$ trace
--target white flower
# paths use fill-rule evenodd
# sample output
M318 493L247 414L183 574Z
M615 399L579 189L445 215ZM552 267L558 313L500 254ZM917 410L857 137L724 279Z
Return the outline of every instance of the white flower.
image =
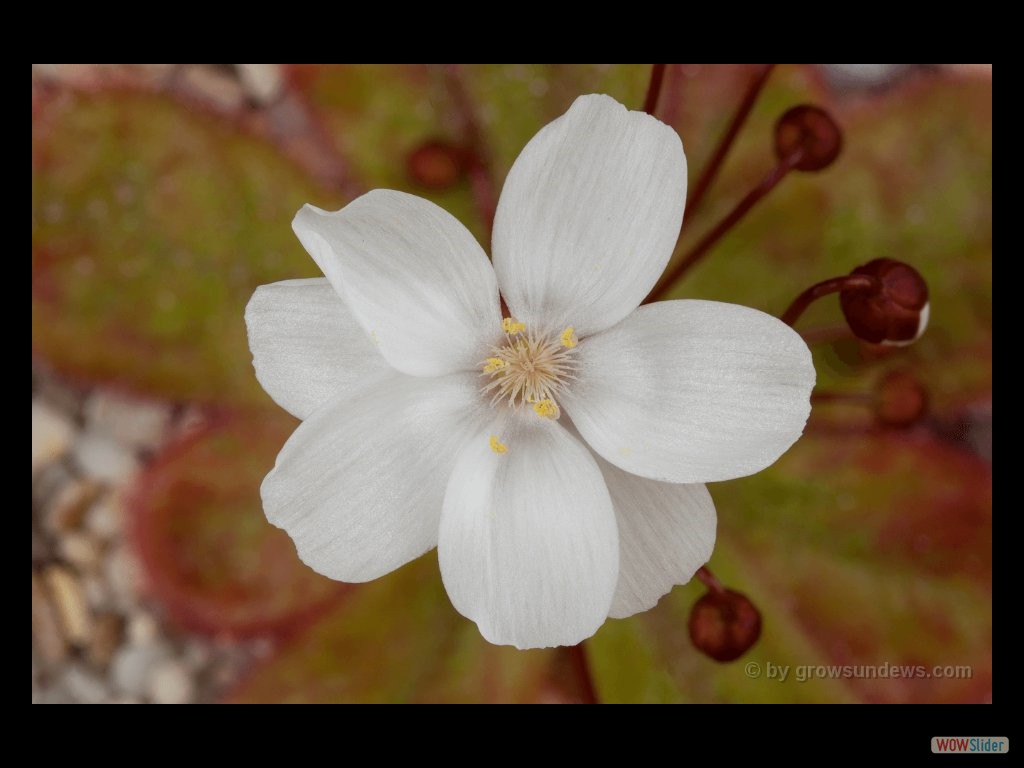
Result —
M686 190L686 161L677 133L648 114L628 111L606 95L585 95L531 140L508 173L493 225L493 267L475 239L454 217L428 201L397 191L376 189L332 214L307 205L296 216L292 227L327 279L291 280L258 288L245 314L257 378L276 402L304 421L284 447L261 488L267 518L290 534L304 563L331 578L356 583L378 578L437 546L441 575L453 604L489 641L524 648L574 644L592 635L608 617L624 617L651 607L675 584L685 583L710 556L715 539L716 511L704 483L753 474L774 462L802 433L815 376L807 347L795 332L770 315L736 305L694 300L661 302L637 308L667 264L680 230ZM499 286L512 318L501 318Z

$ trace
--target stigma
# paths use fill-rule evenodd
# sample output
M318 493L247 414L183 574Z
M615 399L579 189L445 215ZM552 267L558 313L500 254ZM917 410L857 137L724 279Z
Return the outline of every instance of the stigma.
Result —
M556 399L570 382L575 380L578 364L575 354L578 341L572 325L557 333L535 333L513 318L503 318L502 329L505 335L504 343L492 348L490 356L481 362L481 375L486 379L481 391L491 396L492 405L503 403L513 408L530 407L536 416L549 419L559 419L561 412Z

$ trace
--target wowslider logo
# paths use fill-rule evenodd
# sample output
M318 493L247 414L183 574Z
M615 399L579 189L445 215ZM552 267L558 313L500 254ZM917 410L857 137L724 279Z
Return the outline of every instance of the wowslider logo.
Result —
M987 754L1007 753L1009 749L1008 737L932 737L931 742L931 752L936 753L964 753Z

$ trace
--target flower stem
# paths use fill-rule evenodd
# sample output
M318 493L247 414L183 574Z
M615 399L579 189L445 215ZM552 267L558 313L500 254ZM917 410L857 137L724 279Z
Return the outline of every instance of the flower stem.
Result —
M684 221L697 209L714 180L734 141L749 115L775 64L765 64L755 75L749 84L740 104L719 144L696 184L687 202L684 217Z
M600 704L594 685L586 655L584 643L582 642L576 645L566 648L570 665L579 685L580 701L585 704Z
M845 339L854 337L848 325L844 324L807 330L800 332L800 334L808 346L813 346L819 344L833 343Z
M844 403L873 405L876 400L876 395L866 392L855 392L823 390L814 390L811 395L811 399L812 403Z
M724 594L725 589L717 578L706 566L702 566L695 574L698 580L709 590L717 594Z
M497 188L484 143L478 119L469 94L461 67L457 64L447 64L444 70L449 89L454 101L461 125L462 140L468 156L467 173L475 206L488 231L492 230L497 201Z
M643 111L653 116L657 107L664 75L666 64L653 64L648 88L643 107Z
M847 275L826 280L813 285L800 294L791 304L787 310L781 315L780 319L789 326L793 326L800 317L813 302L824 296L844 290L875 290L878 286L878 280L872 276L864 275Z
M685 273L701 260L714 245L748 213L751 209L786 177L800 161L802 152L798 151L783 160L759 182L757 186L746 195L725 218L703 237L667 274L647 297L644 303L648 303L661 299Z

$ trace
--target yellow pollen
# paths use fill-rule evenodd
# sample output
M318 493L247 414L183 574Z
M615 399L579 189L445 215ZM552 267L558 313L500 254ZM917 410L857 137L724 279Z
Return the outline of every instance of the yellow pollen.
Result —
M502 328L505 333L510 334L515 334L520 333L525 330L525 324L514 320L513 318L504 318L502 322Z
M503 359L495 357L491 357L486 360L482 370L486 374L492 374L504 368L507 364Z
M560 334L560 341L563 347L570 349L575 348L579 342L575 335L573 326L569 326Z
M560 415L560 410L556 403L550 399L544 399L533 404L534 411L541 417L552 419L558 419Z
M505 444L501 443L496 435L491 435L489 439L489 444L492 451L497 454L502 454L506 453L508 449Z

